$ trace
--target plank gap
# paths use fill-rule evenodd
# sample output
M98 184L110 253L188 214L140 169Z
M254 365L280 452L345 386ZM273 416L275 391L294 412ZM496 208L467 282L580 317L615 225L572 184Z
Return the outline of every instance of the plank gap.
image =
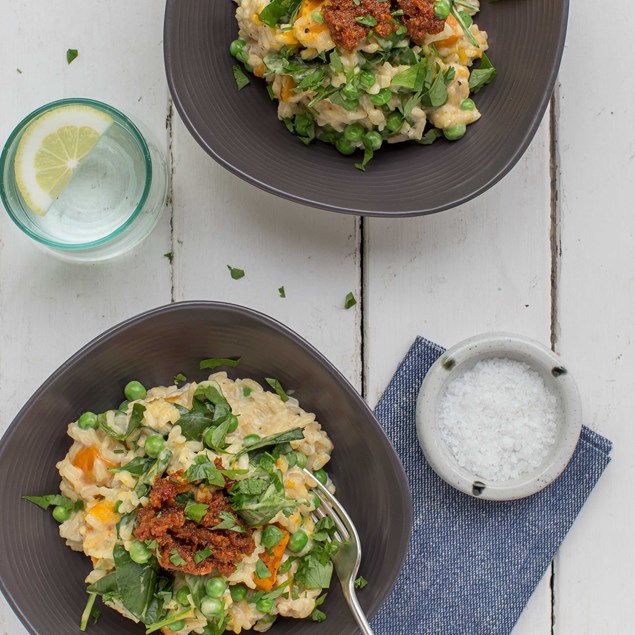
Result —
M360 290L360 355L361 359L360 378L361 394L365 401L367 398L367 381L368 375L366 366L367 362L367 358L365 340L365 333L367 325L367 316L365 308L367 304L367 299L366 268L367 249L366 238L366 219L360 215L358 222L358 248L360 256L359 278Z
M551 219L550 235L551 257L551 331L550 335L551 347L555 352L558 341L559 329L558 302L558 283L560 275L560 260L562 255L561 234L560 162L558 146L559 86L558 83L554 89L550 104L549 125L550 184L551 190L550 209Z
M175 167L173 147L173 123L175 112L173 101L168 90L166 125L167 147L166 157L168 173L168 194L166 204L167 211L170 216L170 246L172 256L169 261L170 265L170 299L171 303L175 303L175 282L174 265L173 260L175 252L174 217L173 211L174 209L173 201L174 191L173 187Z
M556 622L555 607L555 590L556 570L555 559L551 564L550 590L551 600L551 635L555 635L555 626Z

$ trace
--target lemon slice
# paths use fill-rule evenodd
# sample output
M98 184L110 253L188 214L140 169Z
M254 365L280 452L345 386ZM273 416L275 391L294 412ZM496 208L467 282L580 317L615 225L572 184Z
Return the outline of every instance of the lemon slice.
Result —
M26 204L36 213L43 216L71 179L82 159L86 157L113 122L113 118L98 109L85 105L69 105L56 108L42 115L29 124L22 136L15 157L15 177L18 188Z

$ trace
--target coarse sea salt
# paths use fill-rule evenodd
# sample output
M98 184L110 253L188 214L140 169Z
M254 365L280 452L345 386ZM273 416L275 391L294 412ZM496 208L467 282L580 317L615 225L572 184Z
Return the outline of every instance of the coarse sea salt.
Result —
M491 481L508 481L532 471L540 465L548 455L556 440L558 409L557 400L538 373L525 363L505 358L492 358L479 361L475 366L449 382L439 405L438 424L441 437L460 466L483 479Z

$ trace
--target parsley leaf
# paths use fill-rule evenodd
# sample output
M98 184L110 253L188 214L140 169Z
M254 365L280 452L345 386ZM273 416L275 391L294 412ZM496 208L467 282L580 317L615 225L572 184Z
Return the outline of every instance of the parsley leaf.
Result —
M119 441L124 441L136 430L140 427L144 417L145 410L145 406L139 403L135 403L133 406L132 412L128 421L126 432L120 432L110 426L108 422L108 413L105 413L98 415L98 422L101 428L110 436ZM115 413L115 418L119 413Z
M371 15L365 15L367 16L357 17L356 16L355 21L358 23L371 28L377 25L377 20Z
M258 17L265 25L275 28L277 24L293 23L302 3L302 0L272 0L269 4L263 8Z
M109 468L109 471L114 473L127 472L134 476L140 476L146 472L154 462L154 459L145 457L135 457L125 465L117 468Z
M221 519L222 519L220 523L211 528L214 530L220 530L222 529L239 533L246 533L242 526L237 522L234 516L230 513L225 511L221 511L219 515Z
M225 481L223 476L216 466L205 457L203 456L197 456L194 462L186 471L184 475L185 479L189 482L194 482L205 481L206 483L220 487L224 487Z
M78 56L78 50L76 49L68 49L66 54L67 64L71 64Z
M326 598L327 594L325 593L316 599L315 604L315 610L311 613L310 618L313 621L318 622L323 622L326 618L326 614L317 607L321 606Z
M172 253L171 251L164 254L164 257L168 259L171 264L173 261L173 251Z
M76 511L83 508L83 501L73 501L59 494L54 495L34 496L22 496L23 499L33 503L41 508L45 510L50 506L59 506Z
M357 300L355 298L353 293L349 292L346 296L344 306L345 309L349 309L357 304Z
M229 269L232 279L237 280L242 279L245 275L245 271L242 269L236 268L229 265L227 265L228 270Z
M439 138L443 136L443 132L439 128L431 127L422 137L422 139L418 141L419 144L424 145L430 145Z
M260 579L265 579L271 577L272 574L268 568L260 558L259 558L256 564L256 570L255 568L256 577Z
M286 293L285 288L286 287L282 286L278 289L279 297L284 298L286 298Z
M184 515L188 518L196 522L196 523L200 523L209 508L209 505L201 503L197 503L193 501L189 501L186 505L184 511Z
M242 358L233 359L227 358L209 358L201 361L199 365L200 370L217 368L221 366L234 367L238 366Z
M364 577L360 576L359 577L355 579L354 584L355 588L358 589L362 589L367 586L368 582Z
M283 402L287 402L289 398L282 387L281 383L277 379L271 378L265 378L265 380L274 390L279 397L280 397Z
M184 374L179 372L174 376L173 381L174 385L178 387L179 384L187 382L187 378Z
M250 81L243 71L239 64L233 64L233 74L237 87L239 91L246 87L246 86L250 84Z

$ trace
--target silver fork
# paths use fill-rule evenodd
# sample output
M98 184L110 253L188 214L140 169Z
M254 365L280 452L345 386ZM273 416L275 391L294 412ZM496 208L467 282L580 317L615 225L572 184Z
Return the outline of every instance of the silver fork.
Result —
M336 530L335 537L341 544L332 560L343 591L344 596L363 635L374 635L374 634L357 599L354 583L359 569L361 558L361 545L358 533L349 515L336 498L330 493L326 487L316 480L313 474L305 468L304 472L317 484L314 490L320 501L320 507L315 511L315 515L319 518L329 515L334 522Z

